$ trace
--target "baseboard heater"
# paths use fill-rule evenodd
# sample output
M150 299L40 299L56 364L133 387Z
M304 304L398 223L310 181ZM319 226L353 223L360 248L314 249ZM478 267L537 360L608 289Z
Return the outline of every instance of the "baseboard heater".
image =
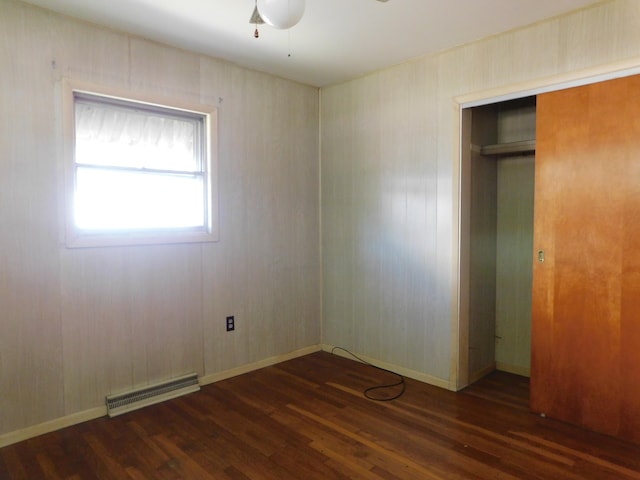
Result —
M110 395L106 397L107 410L109 417L112 417L147 406L194 392L200 390L197 374L193 373L163 382L147 386L125 393Z

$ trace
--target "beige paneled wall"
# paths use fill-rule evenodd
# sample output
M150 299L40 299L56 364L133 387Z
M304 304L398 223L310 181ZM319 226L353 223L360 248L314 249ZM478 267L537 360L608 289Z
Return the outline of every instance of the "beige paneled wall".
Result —
M343 346L386 364L455 388L457 350L457 289L459 110L455 98L489 90L514 91L515 85L552 83L563 75L640 56L640 3L635 0L606 1L592 8L421 59L322 90L321 111L322 136L321 141L324 344Z
M27 15L24 9L3 4L0 19L0 57L4 66L0 75L0 207L1 211L0 232L0 433L59 416L64 410L63 353L62 344L61 301L59 291L60 265L58 250L57 184L54 180L58 171L55 157L56 145L53 141L56 120L52 107L51 67L52 47L44 31L31 31L26 27ZM33 20L40 23L47 21L47 15L36 10ZM11 68L10 65L24 65L26 68ZM32 187L25 188L25 178ZM16 50L16 42L22 46Z
M211 339L205 346L205 364L210 372L217 365L226 369L274 355L293 346L318 344L320 336L318 164L317 154L310 150L318 145L317 95L309 95L310 89L285 82L261 73L243 71L210 59L202 59L203 93L216 99L220 106L220 135L227 140L220 145L221 157L231 157L233 161L220 163L221 193L220 224L234 226L226 229L227 241L204 251L203 286L208 293L203 300L206 338ZM225 325L214 320L231 314L236 315L236 333L230 342L221 333ZM214 78L219 86L203 79Z
M436 191L437 173L436 159L437 105L425 101L425 91L435 95L437 79L427 74L434 65L427 62L406 64L379 74L323 91L322 109L322 182L324 285L324 341L329 344L343 346L371 357L418 370L423 365L428 352L440 351L446 355L446 344L443 351L442 338L448 338L448 328L440 329L437 319L439 298L436 277L438 259L432 254L436 248L437 206L434 198L426 193ZM416 328L419 323L426 328Z
M531 296L532 292L533 214L535 159L533 155L501 158L497 162L497 202L496 275L495 360L498 368L504 370L529 376L531 356Z
M105 395L192 371L211 376L317 346L320 342L320 305L318 117L318 89L247 70L220 61L104 29L10 0L0 0L0 60L4 68L0 80L0 444L9 441L15 433L46 422L103 408ZM201 101L218 107L219 137L220 241L214 244L168 245L79 249L65 249L63 241L61 82L62 77L192 102ZM236 316L236 332L227 333L223 325L226 315Z

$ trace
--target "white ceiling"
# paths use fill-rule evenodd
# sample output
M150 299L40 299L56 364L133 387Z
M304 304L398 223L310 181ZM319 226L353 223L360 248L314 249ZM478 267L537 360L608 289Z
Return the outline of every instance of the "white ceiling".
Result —
M446 49L526 25L596 3L604 0L390 0L385 3L374 0L306 0L306 11L300 23L289 30L277 30L265 25L259 26L260 38L253 38L254 26L248 22L255 5L254 0L28 0L32 4L176 46L231 61L242 66L266 72L315 86L324 86L336 83L417 57Z

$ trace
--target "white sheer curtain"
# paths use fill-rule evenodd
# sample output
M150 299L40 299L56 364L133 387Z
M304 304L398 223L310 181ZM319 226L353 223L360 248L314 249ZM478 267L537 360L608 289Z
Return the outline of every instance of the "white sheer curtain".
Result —
M196 227L204 225L205 217L204 188L204 162L202 149L203 119L195 115L178 113L154 107L139 106L79 97L75 104L75 162L76 166L75 219L77 227L84 229L150 229Z

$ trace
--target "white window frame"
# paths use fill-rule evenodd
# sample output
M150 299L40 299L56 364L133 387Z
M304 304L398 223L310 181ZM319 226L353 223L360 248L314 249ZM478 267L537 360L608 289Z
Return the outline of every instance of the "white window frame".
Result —
M214 242L218 240L217 140L217 108L206 104L196 104L162 97L158 95L144 95L116 90L90 84L63 79L63 109L65 193L65 243L68 248L98 247L187 243ZM134 106L140 104L147 108L202 115L205 125L205 136L203 143L203 152L202 172L204 187L203 197L205 216L204 227L198 227L118 230L87 230L79 228L75 221L76 164L75 159L75 96L88 96L98 99L103 98L106 103L115 101Z

